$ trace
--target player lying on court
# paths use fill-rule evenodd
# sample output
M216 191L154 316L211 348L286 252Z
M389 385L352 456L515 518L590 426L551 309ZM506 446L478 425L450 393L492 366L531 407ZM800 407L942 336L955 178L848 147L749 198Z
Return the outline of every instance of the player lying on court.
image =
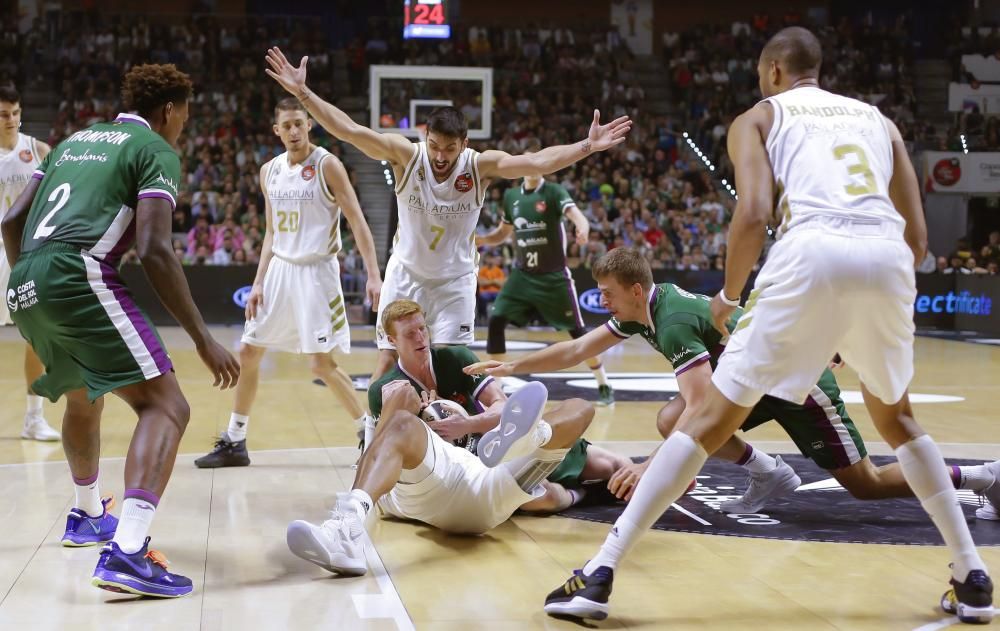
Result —
M823 51L817 37L801 26L779 30L764 46L757 65L762 101L735 119L728 132L728 153L734 166L738 199L731 224L723 290L711 299L712 324L724 333L765 242L765 226L776 221L776 240L758 274L744 312L729 339L699 404L689 407L651 460L631 499L595 555L544 600L546 613L599 619L606 617L615 573L641 537L685 489L704 464L741 427L765 394L795 403L805 403L836 352L858 373L866 408L879 434L894 450L902 474L941 535L950 554L950 588L939 598L941 608L967 623L991 622L993 583L974 543L938 446L916 421L907 393L913 376L915 262L925 258L927 234L918 181L898 128L872 105L825 91L818 84Z
M250 465L246 442L250 412L257 393L260 365L267 349L307 355L313 374L326 384L340 405L361 428L366 414L356 398L352 381L330 355L335 349L350 353L350 333L337 256L341 248L340 224L342 211L355 237L367 271L366 295L374 310L378 306L381 282L373 239L344 166L338 158L310 142L309 134L312 124L304 107L292 97L277 102L273 130L287 150L260 168L260 187L265 199L266 228L258 270L246 306L246 321L240 354L241 373L227 430L217 439L213 451L194 461L199 469Z
M651 271L644 257L631 248L617 248L597 261L592 270L605 306L613 316L607 324L576 340L563 342L506 364L478 364L466 370L500 376L568 368L575 357L592 352L602 352L637 333L674 366L680 394L658 412L657 427L664 439L669 436L687 405L696 406L704 395L724 347L722 335L712 324L709 297L688 292L670 283L654 285ZM855 498L864 499L914 496L897 462L877 467L869 460L863 439L846 411L834 374L827 368L802 405L766 395L757 403L740 429L747 431L774 419L789 434L802 454L824 468ZM713 456L742 466L749 472L750 484L742 498L722 503L719 508L728 513L756 513L771 500L797 488L801 478L778 456L774 458L734 435ZM990 503L976 513L989 520L1000 500L1000 484L995 483L999 462L986 465L947 468L955 487L983 493ZM617 497L629 500L650 459L640 464L629 464L612 475L608 487ZM731 333L744 311L737 309L726 324Z
M593 405L577 398L560 403L540 418L548 395L543 385L531 382L506 398L498 381L488 377L468 377L462 369L478 360L466 347L432 348L424 314L415 302L397 299L383 310L383 324L399 350L399 364L369 388L369 407L379 418L373 440L360 459L352 491L340 494L330 519L318 526L302 521L291 522L286 535L291 552L334 573L359 575L367 572L361 537L375 518L376 505L386 516L423 522L451 533L482 534L507 520L517 510L552 512L568 507L579 497L558 483L546 482L546 478L561 480L606 479L627 460L593 447L585 451L578 440L593 418ZM455 415L428 423L419 416L436 395L460 405L469 416ZM440 402L432 407L435 416L441 417Z
M536 313L548 324L576 339L586 333L578 302L576 287L566 261L567 237L563 218L570 218L575 228L577 245L586 244L589 234L589 223L564 187L541 176L526 176L521 186L510 188L504 193L502 223L488 234L476 237L476 245L494 246L513 238L515 249L515 258L510 275L500 290L489 317L486 352L492 357L506 353L505 329L508 322L524 327ZM613 405L614 397L599 356L585 360L598 384L598 405ZM523 153L530 154L540 151L540 144L534 140Z
M416 301L427 310L427 322L435 345L470 344L474 340L477 276L477 253L473 239L488 185L492 179L513 179L550 174L624 142L633 122L626 115L603 125L596 110L586 138L572 144L547 147L531 155L512 156L496 149L480 153L468 147L468 123L463 113L452 106L436 108L427 119L425 141L416 143L399 134L377 132L354 122L346 113L317 96L306 86L307 56L295 67L277 47L268 50L266 73L300 101L317 122L338 139L351 144L372 159L386 162L393 170L398 211L398 229L385 271L381 307L401 297ZM380 325L382 314L380 308L376 328L379 362L371 378L374 382L396 362L393 349Z

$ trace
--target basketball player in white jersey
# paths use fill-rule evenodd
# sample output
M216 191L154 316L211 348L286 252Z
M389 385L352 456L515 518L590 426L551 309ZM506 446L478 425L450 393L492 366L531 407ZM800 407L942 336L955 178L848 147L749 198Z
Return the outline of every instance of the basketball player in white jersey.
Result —
M989 622L992 617L992 583L975 548L938 447L914 420L906 391L913 374L913 304L916 295L914 265L926 251L926 231L917 179L898 130L871 105L823 91L817 81L822 58L819 40L806 29L793 27L781 30L764 47L758 65L762 101L734 121L728 133L728 152L735 166L738 200L730 229L724 288L711 302L716 326L722 331L764 246L765 232L777 199L778 236L700 404L684 412L674 433L663 443L599 552L576 575L546 597L545 611L553 615L606 618L614 571L639 538L681 494L711 454L729 439L764 393L801 404L835 352L858 372L866 405L877 430L893 448L906 481L939 530L952 556L952 586L941 599L941 607L964 622Z
M12 87L0 87L0 219L4 216L21 193L36 168L50 151L50 147L45 143L19 132L22 112L19 93ZM27 404L21 438L43 441L56 441L60 439L60 433L48 425L43 416L43 398L34 394L31 388L32 383L44 373L44 367L30 345L26 345L24 359L24 371L27 388ZM6 296L10 268L0 239L0 287ZM0 326L11 324L7 298L0 302Z
M357 243L368 273L366 296L375 309L379 302L381 283L374 242L343 164L326 150L311 143L308 135L312 124L304 107L293 98L285 98L276 105L274 131L287 150L261 167L260 185L266 201L266 230L258 269L246 307L246 322L240 354L241 378L236 389L234 407L227 430L218 438L212 452L194 462L200 468L249 465L246 440L250 411L257 392L260 364L267 348L309 355L312 372L325 383L360 428L364 423L365 410L356 400L351 379L333 360L332 350L350 353L350 335L337 255L341 248L340 215L343 211Z
M306 85L307 56L295 68L277 47L268 50L266 72L299 100L325 129L341 140L351 143L372 159L388 162L394 171L399 219L394 248L386 269L382 305L407 297L424 307L434 345L469 344L474 340L476 269L475 230L489 181L496 178L513 179L543 175L563 169L586 157L624 142L632 123L626 116L601 126L596 109L588 137L577 143L546 148L529 155L512 156L496 149L481 153L468 148L467 123L462 112L452 107L438 108L428 117L425 142L414 143L402 135L378 133L354 122L346 113L319 98ZM373 381L383 374L396 360L386 333L377 325L378 345L381 351Z

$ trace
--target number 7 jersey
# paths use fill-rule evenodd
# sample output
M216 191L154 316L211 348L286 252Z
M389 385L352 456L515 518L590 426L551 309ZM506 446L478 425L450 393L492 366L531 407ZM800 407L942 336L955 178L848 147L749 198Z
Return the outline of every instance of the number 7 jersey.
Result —
M31 177L42 180L29 211L22 239L22 252L29 252L49 241L57 241L75 246L114 266L135 240L135 211L138 201L145 198L162 198L175 208L180 171L179 159L172 147L139 116L120 113L115 121L97 124L72 134L51 151Z
M406 166L402 177L396 188L398 212L398 228L395 236L392 255L408 271L425 280L437 280L455 278L475 271L476 263L475 231L486 192L479 174L477 151L467 148L460 154L452 172L444 182L436 182L427 155L425 142L416 143L416 151Z
M905 223L889 199L889 184L893 171L893 150L887 122L875 106L812 87L799 87L765 99L773 107L774 121L766 142L766 148L774 173L780 225L777 232L777 239L799 224L817 215L839 217L855 221Z

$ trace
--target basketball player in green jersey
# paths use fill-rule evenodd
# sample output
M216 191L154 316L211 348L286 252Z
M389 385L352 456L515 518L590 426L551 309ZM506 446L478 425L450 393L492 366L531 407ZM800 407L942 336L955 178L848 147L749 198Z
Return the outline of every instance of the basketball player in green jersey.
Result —
M566 263L566 249L567 241L563 218L567 217L575 224L577 244L586 244L589 233L589 223L563 187L540 176L524 177L522 186L509 188L505 193L503 201L504 212L502 223L487 235L475 238L477 246L495 246L514 236L516 259L509 278L502 288L494 304L488 326L487 353L493 356L506 353L504 331L509 321L523 327L536 312L550 325L559 330L567 330L573 339L581 338L586 332L579 308L575 284ZM598 384L599 405L610 406L615 401L599 357L590 357L587 362ZM536 153L541 147L536 141L526 150L526 154Z
M549 371L569 367L575 358L603 351L634 335L639 335L672 364L681 394L661 409L656 424L664 439L670 435L686 406L695 407L702 398L724 347L722 335L711 322L710 297L690 293L670 283L653 285L651 270L643 257L633 249L619 247L598 260L592 271L613 318L604 326L577 340L564 342L506 364L487 363L466 369L498 376L524 372ZM826 369L802 405L766 395L753 409L741 428L745 431L775 419L790 436L802 454L827 471L854 497L865 500L914 496L897 462L877 467L869 460L863 439L846 411L835 376ZM722 510L729 513L755 513L770 500L796 489L801 479L779 456L774 458L734 435L712 456L744 466L750 475L750 486L742 498L720 504ZM983 493L992 506L1000 502L1000 485L995 482L1000 463L947 468L955 487ZM620 498L629 499L647 467L649 462L627 465L613 475L608 488ZM727 324L732 331L743 312L738 308Z
M20 132L22 111L19 93L12 87L0 87L0 220L6 214L31 178L32 174L51 149L47 144ZM56 441L60 439L60 433L48 425L43 415L43 399L32 392L31 385L45 370L30 345L26 345L24 357L24 371L27 388L27 405L21 437L41 441ZM0 240L0 288L5 288L11 271L4 254L2 239ZM12 324L6 300L0 300L0 325Z
M163 304L193 339L198 354L223 389L236 384L240 370L235 358L212 338L192 300L183 272L172 250L170 226L181 174L179 158L172 148L187 121L191 80L172 65L137 65L124 76L122 94L126 106L139 114L121 114L112 123L99 123L68 137L48 155L1 224L12 272L8 293L13 320L44 363L47 373L33 384L34 392L53 400L66 396L63 443L76 488L76 507L68 514L65 545L88 545L105 542L91 584L108 590L158 597L177 597L192 592L191 580L168 571L163 555L148 548L148 532L160 497L165 490L190 412L160 338L119 277L115 266L134 242L146 273ZM113 392L132 408L139 419L125 461L125 490L120 522L108 514L108 502L100 499L97 485L103 396Z

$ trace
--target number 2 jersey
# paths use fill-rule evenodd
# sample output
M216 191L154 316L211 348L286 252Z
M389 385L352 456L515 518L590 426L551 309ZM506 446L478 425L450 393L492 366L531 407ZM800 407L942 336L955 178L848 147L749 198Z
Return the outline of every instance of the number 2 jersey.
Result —
M434 178L425 143L416 143L416 150L407 165L396 189L398 212L398 228L395 236L392 255L408 272L426 280L441 280L455 278L474 272L477 264L474 237L487 188L482 184L478 164L479 152L466 148L459 156L452 172L444 182L438 182Z
M766 148L774 173L780 225L777 232L777 238L814 216L834 216L856 221L893 222L901 228L905 223L889 199L889 184L893 171L892 145L887 122L877 108L861 101L834 94L815 87L799 87L765 99L773 107L774 121L766 142Z
M21 250L28 253L49 241L57 241L75 246L114 266L135 240L135 211L138 201L145 198L162 198L175 207L180 171L179 159L173 148L138 115L121 114L112 122L100 123L72 134L51 151L31 177L42 180L28 214Z

